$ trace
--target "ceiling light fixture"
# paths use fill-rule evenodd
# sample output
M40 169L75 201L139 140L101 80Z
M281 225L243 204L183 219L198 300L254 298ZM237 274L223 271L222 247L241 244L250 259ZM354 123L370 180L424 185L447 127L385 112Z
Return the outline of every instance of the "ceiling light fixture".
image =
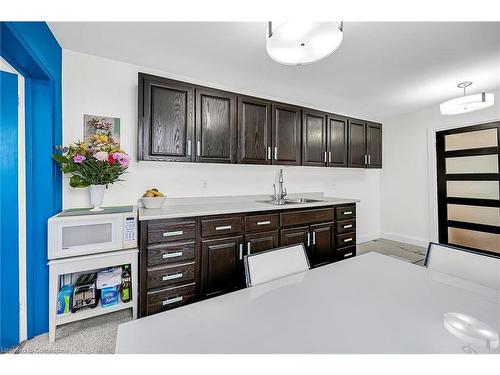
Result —
M335 51L341 43L343 38L343 22L268 22L267 40L266 47L268 54L273 60L286 65L301 65L310 64L321 60L327 57Z
M462 88L464 93L462 97L457 98L443 102L440 106L440 111L442 115L449 115L465 113L483 109L492 106L494 103L494 94L482 92L482 93L470 95L466 95L466 88L473 84L471 81L466 81L458 84L457 87Z

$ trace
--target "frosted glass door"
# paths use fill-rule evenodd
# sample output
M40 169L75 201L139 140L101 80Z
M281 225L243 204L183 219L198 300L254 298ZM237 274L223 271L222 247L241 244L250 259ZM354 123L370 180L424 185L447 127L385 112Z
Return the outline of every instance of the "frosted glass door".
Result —
M497 122L440 132L436 133L436 141L438 184L439 242L474 249L491 253L500 253L500 183L499 164L500 124Z

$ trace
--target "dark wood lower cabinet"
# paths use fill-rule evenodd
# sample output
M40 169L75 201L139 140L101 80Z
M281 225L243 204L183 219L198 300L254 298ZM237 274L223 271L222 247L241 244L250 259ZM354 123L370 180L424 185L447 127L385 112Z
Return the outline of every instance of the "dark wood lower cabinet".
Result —
M279 237L278 230L273 231L257 233L253 233L245 235L245 254L248 255L279 247Z
M201 288L203 297L211 297L238 289L243 286L243 236L218 239L202 241L202 271Z
M333 248L334 250L333 242L334 234L333 227L333 223L326 223L328 224L311 225L311 236L312 238L310 248L310 262L312 266L318 266L323 264L330 263L333 259Z
M311 267L318 267L333 262L356 256L356 208L354 204L341 205L307 209L294 209L252 213L244 213L165 220L140 221L140 284L139 309L141 317L233 291L245 287L244 256L279 247L302 243L305 247L309 262Z

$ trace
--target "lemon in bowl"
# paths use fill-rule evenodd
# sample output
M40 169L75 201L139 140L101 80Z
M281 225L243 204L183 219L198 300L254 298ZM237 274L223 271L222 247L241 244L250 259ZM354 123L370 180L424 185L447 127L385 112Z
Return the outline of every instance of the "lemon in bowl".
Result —
M145 192L141 198L143 204L145 208L152 209L157 209L162 207L166 198L164 194L159 191L155 188L151 189L149 189Z

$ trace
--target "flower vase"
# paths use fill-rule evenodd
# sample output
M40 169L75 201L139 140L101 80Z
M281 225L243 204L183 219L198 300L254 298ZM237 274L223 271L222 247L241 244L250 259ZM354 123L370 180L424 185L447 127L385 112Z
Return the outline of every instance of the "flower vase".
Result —
M104 209L100 207L102 205L103 201L104 194L106 187L106 185L91 185L89 186L90 198L90 203L93 208L89 211L103 211Z

